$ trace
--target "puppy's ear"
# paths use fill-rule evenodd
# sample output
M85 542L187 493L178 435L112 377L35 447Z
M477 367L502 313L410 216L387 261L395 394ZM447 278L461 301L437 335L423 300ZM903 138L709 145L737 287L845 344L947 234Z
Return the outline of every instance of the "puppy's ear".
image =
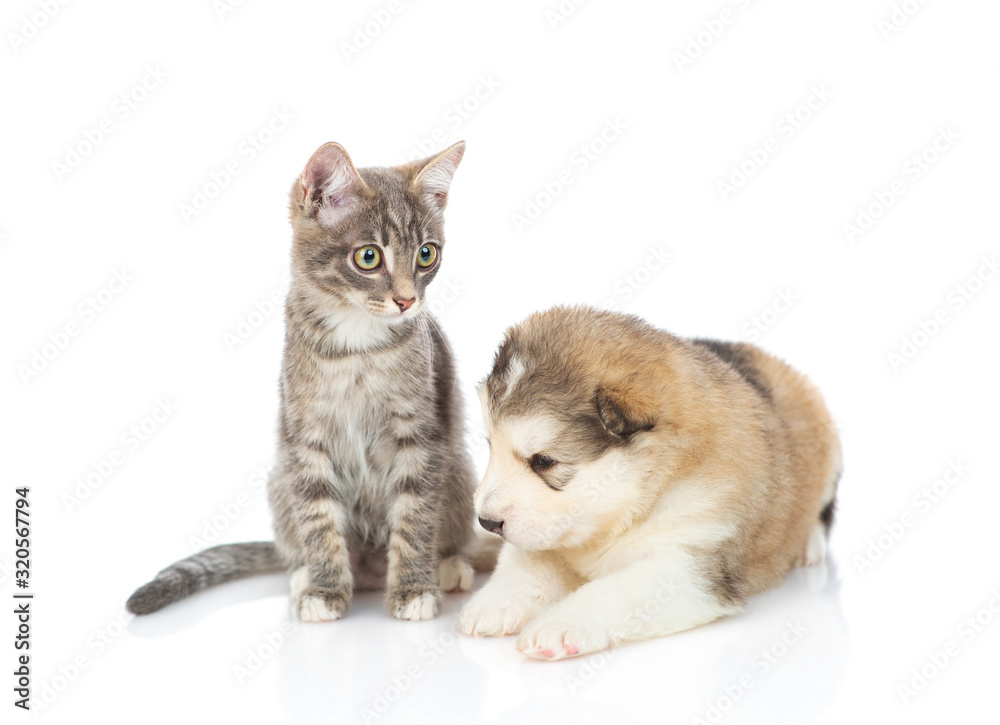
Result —
M620 438L626 439L639 432L651 429L655 425L654 410L651 400L634 390L618 390L606 387L597 390L596 401L598 415L605 428L612 434Z

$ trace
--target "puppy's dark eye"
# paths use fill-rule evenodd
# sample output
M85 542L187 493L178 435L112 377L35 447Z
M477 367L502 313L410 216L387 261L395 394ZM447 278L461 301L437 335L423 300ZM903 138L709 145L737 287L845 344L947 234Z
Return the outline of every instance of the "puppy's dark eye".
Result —
M546 470L556 465L557 462L549 456L542 454L534 454L529 460L529 464L532 470L536 473Z

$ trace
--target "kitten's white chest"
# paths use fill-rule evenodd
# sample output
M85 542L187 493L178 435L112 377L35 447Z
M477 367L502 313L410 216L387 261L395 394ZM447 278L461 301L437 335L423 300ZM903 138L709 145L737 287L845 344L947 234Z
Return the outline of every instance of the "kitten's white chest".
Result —
M393 435L400 426L399 420L417 421L431 413L426 409L427 391L415 369L421 369L420 361L401 350L372 357L356 355L326 363L321 394L315 397L316 415L326 421L328 447L334 463L339 465L355 488L379 490L387 484L386 474L393 460Z
M326 300L326 305L318 310L324 319L326 329L323 342L335 349L360 351L386 344L392 337L392 330L383 322L362 311L338 306L330 300Z

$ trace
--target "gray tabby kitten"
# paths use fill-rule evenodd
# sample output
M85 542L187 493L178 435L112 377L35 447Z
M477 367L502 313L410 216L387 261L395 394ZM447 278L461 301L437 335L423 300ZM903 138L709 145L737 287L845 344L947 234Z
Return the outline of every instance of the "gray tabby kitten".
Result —
M425 289L439 271L444 243L443 214L452 177L465 151L461 142L433 157L397 167L356 169L343 146L329 142L315 152L291 190L292 282L287 299L277 463L267 485L277 541L216 546L170 566L133 594L126 606L136 614L148 613L214 584L255 573L291 570L293 603L299 620L313 622L339 619L346 612L354 589L386 588L388 612L398 619L422 620L437 614L443 590L470 590L474 569L491 570L496 552L473 533L473 469L463 442L463 419L452 357L446 340L425 305Z

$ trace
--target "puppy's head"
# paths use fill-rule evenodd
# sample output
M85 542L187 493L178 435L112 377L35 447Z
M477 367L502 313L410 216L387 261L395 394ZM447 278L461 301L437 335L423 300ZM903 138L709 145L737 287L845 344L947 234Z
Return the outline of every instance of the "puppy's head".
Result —
M645 508L652 496L648 482L652 460L648 453L653 429L665 422L656 389L654 371L647 368L651 328L633 318L581 308L559 308L535 315L507 332L490 374L478 387L491 450L488 467L476 493L475 506L482 525L516 546L531 550L572 548L620 530Z

